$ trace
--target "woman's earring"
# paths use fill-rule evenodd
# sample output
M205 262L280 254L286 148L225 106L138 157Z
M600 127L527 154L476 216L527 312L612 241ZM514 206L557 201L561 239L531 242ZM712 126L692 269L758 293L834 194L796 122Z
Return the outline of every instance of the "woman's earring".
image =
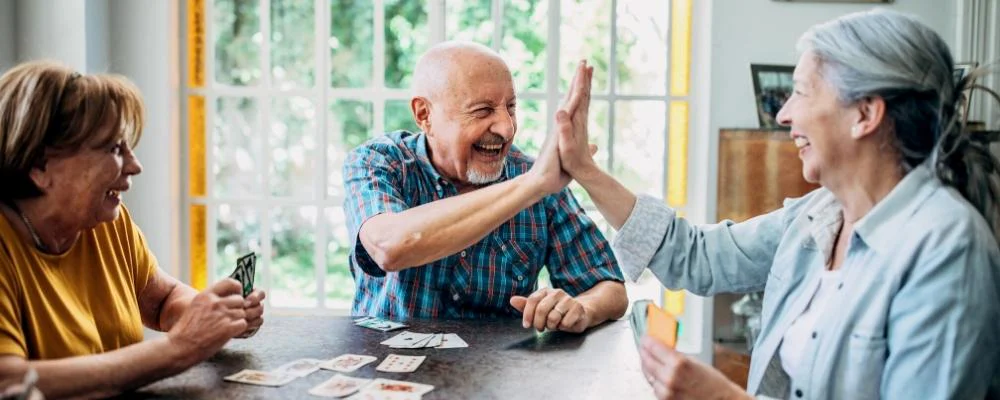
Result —
M860 126L858 125L853 125L850 132L851 132L851 136L856 138L859 135L860 131Z

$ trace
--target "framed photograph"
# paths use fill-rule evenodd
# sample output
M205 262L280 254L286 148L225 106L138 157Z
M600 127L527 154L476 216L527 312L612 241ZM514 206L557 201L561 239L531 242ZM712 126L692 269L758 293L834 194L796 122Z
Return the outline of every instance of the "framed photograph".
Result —
M955 83L956 83L963 78L970 72L978 66L978 62L967 62L963 63L956 63L953 71Z
M777 114L793 91L793 77L794 66L780 65L750 64L755 97L755 107L759 120L760 128L767 129L781 129L776 120Z
M978 62L965 62L961 63L957 63L954 67L953 71L955 84L957 85L959 81L967 75L978 66ZM959 117L964 120L968 114L970 108L971 100L970 93L966 93L966 104Z

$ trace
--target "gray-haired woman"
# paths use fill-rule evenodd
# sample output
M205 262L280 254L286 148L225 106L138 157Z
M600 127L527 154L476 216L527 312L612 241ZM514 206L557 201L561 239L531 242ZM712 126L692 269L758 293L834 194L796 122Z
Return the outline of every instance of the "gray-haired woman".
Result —
M748 384L749 394L792 398L984 398L1000 363L1000 253L997 243L998 160L955 121L963 82L954 82L950 50L937 34L916 20L895 12L875 11L849 15L813 28L799 40L802 54L794 74L794 92L778 115L778 122L791 127L806 179L823 187L801 198L786 201L783 208L739 224L692 225L656 199L634 195L596 166L587 147L585 106L572 116L559 112L561 166L586 189L602 213L619 232L613 243L624 271L633 279L648 267L667 288L686 289L700 295L765 290L761 332L755 344ZM749 396L716 371L646 337L641 349L644 371L659 398L744 398Z

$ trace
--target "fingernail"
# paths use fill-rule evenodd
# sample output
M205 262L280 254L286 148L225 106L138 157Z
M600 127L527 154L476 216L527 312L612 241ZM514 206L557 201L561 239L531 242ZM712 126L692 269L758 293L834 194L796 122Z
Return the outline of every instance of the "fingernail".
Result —
M522 327L524 328L528 328L529 326L528 322L524 321L522 323Z

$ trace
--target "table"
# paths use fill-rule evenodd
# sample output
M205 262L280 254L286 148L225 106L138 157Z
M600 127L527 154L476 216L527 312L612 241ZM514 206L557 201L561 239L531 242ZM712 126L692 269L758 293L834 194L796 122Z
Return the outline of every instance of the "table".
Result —
M224 377L246 368L268 370L299 358L329 359L345 353L366 354L378 357L377 361L347 375L356 377L398 379L434 385L435 389L423 397L429 399L643 399L653 398L653 392L643 377L631 329L626 321L613 321L579 334L556 332L537 333L520 327L520 319L475 320L411 320L407 329L416 332L458 333L470 346L466 349L392 349L379 343L397 334L402 330L384 333L355 326L349 317L268 317L257 335L249 339L232 341L219 353L182 374L155 383L128 394L124 398L152 399L319 399L308 394L308 390L333 376L335 372L322 370L278 388L259 387L222 381ZM391 353L406 355L427 355L425 362L414 373L387 373L375 371L375 366Z

